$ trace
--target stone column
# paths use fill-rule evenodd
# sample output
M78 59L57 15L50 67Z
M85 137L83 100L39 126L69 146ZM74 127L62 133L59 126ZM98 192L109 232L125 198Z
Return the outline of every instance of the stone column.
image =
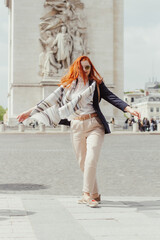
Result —
M115 87L114 93L123 100L124 84L124 67L123 52L124 48L123 46L124 42L123 35L124 32L123 27L123 0L113 0L113 9L114 15L113 13L114 19L114 27L113 25L114 33L113 41L114 43L114 63L113 80ZM124 120L123 114L124 116L123 112L119 111L119 109L114 108L114 112L115 120L118 119L118 124L122 124L123 118Z
M13 1L6 0L5 3L6 7L10 8L9 9L9 18L8 25L9 23L8 35L8 39L9 37L8 42L9 42L8 47L8 118L11 122L11 115L12 117L11 110L12 109L11 106L12 102L11 97L11 90L12 74L12 57L13 53L12 48L13 44L12 37L12 23L13 19L12 8Z
M38 73L39 40L38 42L39 34L39 21L41 16L41 12L43 7L44 0L34 0L34 2L31 0L10 0L6 6L9 7L9 67L8 94L8 110L9 125L14 125L17 123L16 116L20 113L32 107L42 99L41 87L39 83L41 79Z

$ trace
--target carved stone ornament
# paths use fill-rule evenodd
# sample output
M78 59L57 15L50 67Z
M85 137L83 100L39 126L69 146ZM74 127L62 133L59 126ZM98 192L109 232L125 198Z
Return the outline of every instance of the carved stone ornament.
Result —
M83 10L84 7L80 0L56 0L45 0L44 6L46 13L40 20L40 37L39 39L42 47L42 51L39 56L39 60L40 74L45 79L52 78L57 76L61 76L64 72L76 58L82 55L87 53L86 34L86 21L85 16Z

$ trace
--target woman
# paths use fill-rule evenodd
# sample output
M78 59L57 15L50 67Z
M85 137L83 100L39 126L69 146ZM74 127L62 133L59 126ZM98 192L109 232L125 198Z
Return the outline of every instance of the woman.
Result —
M96 179L96 169L101 147L104 139L104 135L111 132L107 122L99 107L99 102L102 98L121 110L125 112L128 112L137 117L140 118L140 114L129 107L127 103L118 98L118 97L108 90L99 74L96 70L91 61L87 56L78 57L71 66L69 71L61 80L60 87L52 94L49 97L42 101L35 107L23 113L18 116L19 122L23 121L30 116L32 116L40 122L46 124L55 125L60 124L71 125L71 132L72 140L78 162L83 174L83 195L79 203L85 203L91 207L96 207L100 201L100 197Z

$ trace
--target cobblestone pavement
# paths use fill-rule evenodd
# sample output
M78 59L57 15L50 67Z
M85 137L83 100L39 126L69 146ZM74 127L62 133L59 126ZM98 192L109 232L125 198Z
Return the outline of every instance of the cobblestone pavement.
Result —
M69 195L76 196L81 194L82 182L82 175L80 171L72 149L70 138L70 134L20 134L0 134L0 194L28 194ZM97 174L101 194L105 196L160 196L160 135L136 134L110 134L105 136L103 147L99 161Z

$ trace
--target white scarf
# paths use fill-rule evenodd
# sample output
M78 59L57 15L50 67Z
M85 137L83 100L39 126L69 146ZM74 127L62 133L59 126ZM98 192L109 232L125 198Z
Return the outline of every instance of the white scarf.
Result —
M70 96L71 96L72 91L74 91L76 86L76 81L77 80L73 81L71 87L68 89L64 88L62 85L59 87L45 99L40 102L35 109L31 112L30 116L30 120L31 119L38 121L38 123L41 123L47 126L52 126L56 127L60 121L61 119L65 119L69 117L70 115L74 113L79 109L86 103L90 102L90 99L93 94L95 89L96 83L95 81L85 90L80 94L75 97L71 100Z

